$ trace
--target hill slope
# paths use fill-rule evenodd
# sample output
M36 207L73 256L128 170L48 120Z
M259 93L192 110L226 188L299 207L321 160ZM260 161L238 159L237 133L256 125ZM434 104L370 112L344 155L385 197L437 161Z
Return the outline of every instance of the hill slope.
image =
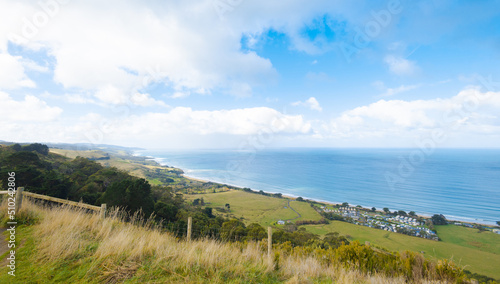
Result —
M335 262L328 262L314 256L314 253L302 254L288 253L283 248L275 247L270 262L267 256L265 243L258 242L240 243L227 243L206 239L189 242L180 240L167 233L162 232L155 226L150 223L135 219L127 223L122 220L118 211L113 212L110 217L103 220L99 216L72 209L59 207L43 208L26 201L17 219L20 224L29 224L18 227L17 235L18 243L24 243L16 251L16 277L7 274L7 267L0 268L0 283L51 282L72 283L143 283L152 281L163 283L329 283L333 281L337 283L405 283L404 277L392 278L382 275L362 273L354 267L347 269ZM454 267L442 264L440 269L444 273ZM432 283L427 281L417 279L419 283ZM442 278L444 274L433 276Z

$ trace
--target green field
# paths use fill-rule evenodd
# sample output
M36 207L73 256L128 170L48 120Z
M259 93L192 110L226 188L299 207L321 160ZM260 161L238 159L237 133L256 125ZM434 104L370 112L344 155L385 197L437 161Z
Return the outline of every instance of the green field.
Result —
M294 201L290 201L290 206L294 209L300 214L301 214L301 217L293 221L302 220L315 220L315 221L319 220L323 217L311 207L309 203L305 202Z
M477 233L477 230L470 229L451 225L445 226L439 226L438 231L439 237L442 231L447 231L444 235L443 241L435 241L399 234L338 221L333 221L327 225L309 225L305 226L308 231L319 234L325 234L329 232L338 232L341 234L349 236L351 240L369 241L373 244L391 251L395 251L410 250L419 252L423 251L425 256L428 258L440 259L445 258L452 259L469 271L488 276L496 279L500 279L500 254L497 253L500 245L500 235L495 235L489 232ZM462 236L466 239L474 235L477 243L484 244L481 246L495 248L491 250L482 250L477 247L465 245ZM458 236L453 239L452 235Z
M336 232L348 236L351 240L368 241L374 245L392 251L410 250L424 253L427 258L434 259L450 258L469 271L488 276L500 280L500 235L489 232L477 233L478 229L473 229L451 225L435 227L442 241L433 241L421 238L404 235L333 220L327 225L309 225L303 226L309 231L321 235L331 232ZM298 215L288 207L288 199L281 199L236 190L227 192L212 194L185 195L185 199L192 200L199 198L203 198L207 205L213 207L223 207L226 203L230 204L231 210L230 214L222 214L228 217L244 218L243 221L247 224L256 222L264 226L273 225L279 219L285 220L290 219L299 220L318 220L322 217L306 202L290 201L290 206L296 210L303 217L295 219Z
M444 242L456 244L462 246L487 252L495 253L500 255L500 235L489 231L480 232L476 229L458 226L450 225L445 226L436 226L436 229L439 236ZM500 269L500 262L498 268Z
M225 216L239 218L243 217L243 220L247 225L254 222L266 226L272 225L279 220L289 220L299 217L296 213L289 208L288 203L288 199L282 198L276 198L235 190L231 191L213 194L207 194L185 195L184 197L188 200L193 200L199 198L203 198L206 205L214 208L219 207L223 208L227 202L230 204L230 212L227 214L222 214ZM304 210L304 216L312 216L311 212ZM313 209L309 207L312 212L317 214ZM298 202L290 202L293 204ZM303 212L298 210L293 208L299 212Z

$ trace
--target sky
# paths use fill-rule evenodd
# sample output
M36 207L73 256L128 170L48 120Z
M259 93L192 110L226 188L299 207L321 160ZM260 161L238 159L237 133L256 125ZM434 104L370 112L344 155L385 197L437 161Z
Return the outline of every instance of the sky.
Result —
M500 1L395 0L381 1L326 1L196 0L188 1L74 0L0 1L0 140L20 142L55 142L105 144L149 148L224 148L255 149L275 147L499 148L500 142Z

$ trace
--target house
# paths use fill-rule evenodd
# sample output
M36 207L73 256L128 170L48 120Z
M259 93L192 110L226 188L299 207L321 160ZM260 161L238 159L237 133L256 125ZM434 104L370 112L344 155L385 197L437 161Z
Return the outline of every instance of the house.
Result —
M500 234L500 229L493 229L493 232L497 234Z
M285 223L285 221L281 220L280 219L277 223L279 224L277 225L284 225Z

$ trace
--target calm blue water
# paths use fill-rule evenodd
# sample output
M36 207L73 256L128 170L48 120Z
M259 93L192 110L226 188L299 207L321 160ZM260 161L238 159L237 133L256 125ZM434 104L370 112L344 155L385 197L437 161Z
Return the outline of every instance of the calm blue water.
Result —
M332 202L348 202L353 205L381 208L386 207L395 210L415 211L419 214L430 215L437 213L443 214L450 219L492 224L500 219L500 150L487 150L439 149L430 154L424 153L417 149L286 149L280 150L241 151L223 150L171 151L150 150L137 153L154 157L161 163L183 169L188 176L269 192L279 192L284 194Z

